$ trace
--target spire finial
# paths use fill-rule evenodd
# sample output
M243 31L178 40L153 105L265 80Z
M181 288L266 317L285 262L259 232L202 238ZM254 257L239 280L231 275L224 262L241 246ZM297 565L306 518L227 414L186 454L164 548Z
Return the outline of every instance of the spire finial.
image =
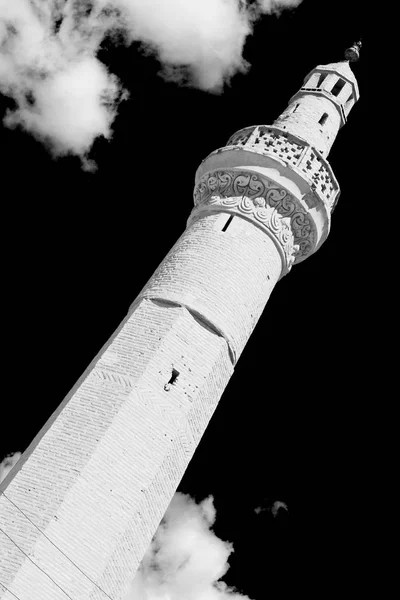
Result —
M355 62L359 60L360 55L360 51L362 44L361 40L358 40L360 41L354 43L350 48L346 49L345 54L345 59L350 62Z

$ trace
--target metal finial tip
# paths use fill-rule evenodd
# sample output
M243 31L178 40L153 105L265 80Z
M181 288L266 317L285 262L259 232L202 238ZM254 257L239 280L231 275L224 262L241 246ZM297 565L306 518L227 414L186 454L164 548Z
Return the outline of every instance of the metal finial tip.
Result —
M360 55L360 51L362 44L361 40L352 45L350 48L346 49L345 54L345 59L349 61L350 62L355 62L359 60Z

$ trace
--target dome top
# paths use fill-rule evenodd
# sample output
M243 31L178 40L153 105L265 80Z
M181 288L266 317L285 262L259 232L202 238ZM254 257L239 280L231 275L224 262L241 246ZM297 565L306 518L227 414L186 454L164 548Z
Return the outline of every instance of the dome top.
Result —
M350 48L346 49L345 54L345 59L349 61L350 62L355 62L359 60L360 56L360 51L362 44L361 40L359 40L359 41L353 44Z
M350 62L355 62L359 60L360 56L360 51L362 44L361 40L356 42L350 47L345 50L344 55L344 60L335 63L331 63L324 65L318 65L317 69L328 71L334 71L338 73L351 82L357 85L357 81L355 76L353 72L350 67Z

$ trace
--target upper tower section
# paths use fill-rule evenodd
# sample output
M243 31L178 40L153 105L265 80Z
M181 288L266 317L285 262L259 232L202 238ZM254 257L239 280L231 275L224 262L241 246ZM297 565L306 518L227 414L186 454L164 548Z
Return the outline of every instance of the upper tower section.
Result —
M346 122L347 117L355 103L359 98L359 91L356 79L348 63L358 60L361 41L345 51L345 61L316 66L305 78L302 87L290 100L288 107L273 124L305 140L325 157L328 155L338 131Z
M298 264L319 249L330 232L331 216L339 197L340 189L327 157L339 129L344 123L352 107L359 97L358 85L348 63L359 59L360 42L345 51L345 61L318 66L305 78L304 85L292 98L288 107L273 124L246 127L234 133L225 146L214 151L203 160L196 173L194 196L194 208L188 221L188 228L210 213L230 213L248 221L271 237L280 253L283 266L281 276L285 275L294 264Z

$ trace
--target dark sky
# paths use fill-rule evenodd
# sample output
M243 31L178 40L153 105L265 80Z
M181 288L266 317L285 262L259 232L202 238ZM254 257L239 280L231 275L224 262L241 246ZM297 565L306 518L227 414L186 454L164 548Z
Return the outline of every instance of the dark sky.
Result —
M82 172L78 158L52 159L42 145L24 132L2 129L0 142L3 190L3 230L7 239L3 253L3 292L6 302L3 343L8 394L4 399L6 417L2 426L0 455L26 447L124 317L132 301L184 229L192 204L193 176L201 160L243 126L272 123L302 83L304 77L315 65L342 60L344 50L362 35L364 44L360 62L353 66L362 94L328 156L342 190L328 239L316 254L296 267L277 284L179 488L199 500L212 493L217 510L216 534L233 542L236 549L226 581L257 600L292 598L294 590L308 598L331 598L353 567L353 550L359 527L353 510L360 497L365 475L365 398L368 387L364 361L368 339L365 323L371 308L366 299L370 284L368 264L360 259L369 241L367 212L361 206L369 201L365 182L369 49L364 17L365 3L306 0L294 11L261 20L245 46L245 57L253 66L247 75L237 75L222 95L214 95L164 82L157 74L159 65L155 58L142 56L136 47L104 50L101 57L132 93L132 100L122 103L112 142L96 141L92 154L99 167L95 174ZM254 514L256 506L270 508L277 499L289 507L275 518L269 510ZM0 98L0 111L4 111L10 101Z

